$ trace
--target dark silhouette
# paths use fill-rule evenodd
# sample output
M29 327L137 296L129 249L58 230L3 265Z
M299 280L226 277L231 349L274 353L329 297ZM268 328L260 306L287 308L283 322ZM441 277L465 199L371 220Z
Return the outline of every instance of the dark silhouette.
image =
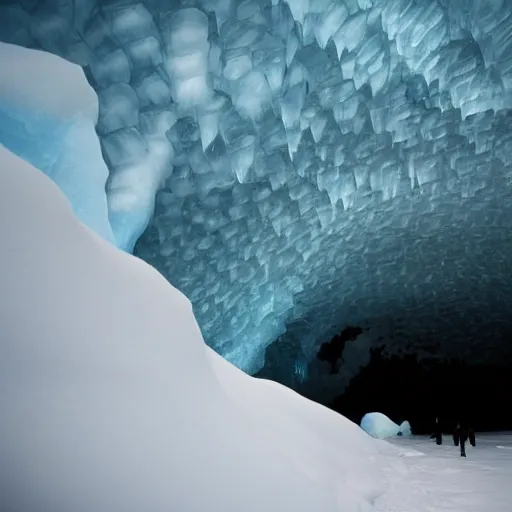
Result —
M430 437L431 439L435 439L437 445L442 445L442 430L441 425L439 421L439 417L436 417L434 431Z
M432 378L428 382L423 374L419 372L415 354L402 356L390 356L385 353L385 347L371 348L371 362L352 378L345 392L331 402L330 407L358 423L367 411L379 411L391 418L398 418L407 410L406 419L415 425L415 433L430 434L432 427L432 419L437 412L427 410L428 404L434 403L436 397L429 395L425 401L422 396L418 397L418 389L421 384L432 395ZM428 421L417 415L412 417L419 408L425 417L428 413Z
M469 441L472 447L475 447L476 445L476 438L474 430L470 428L468 432Z
M474 447L476 444L475 434L473 429L469 428L466 422L459 422L457 425L453 435L453 438L455 446L460 446L460 451L461 457L466 457L465 445L469 438L470 444Z
M357 337L363 333L363 329L361 327L347 326L340 334L335 336L330 342L326 342L321 345L317 355L318 360L329 362L331 366L330 374L336 374L338 371L337 365L342 356L345 346L348 341L354 341Z

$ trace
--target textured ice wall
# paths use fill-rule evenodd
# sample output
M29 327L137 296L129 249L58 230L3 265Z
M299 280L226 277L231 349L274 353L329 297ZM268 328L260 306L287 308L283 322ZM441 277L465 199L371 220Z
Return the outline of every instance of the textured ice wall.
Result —
M365 315L386 314L391 304L405 316L415 317L419 304L433 303L440 317L446 304L436 305L442 295L449 303L468 299L476 308L483 299L471 290L485 274L479 257L492 257L499 268L504 257L502 226L508 224L508 213L498 207L508 198L512 138L508 108L512 106L512 5L504 0L390 0L189 1L25 2L2 7L0 35L4 40L49 49L85 66L100 101L99 135L111 175L108 191L111 218L125 224L133 242L150 216L156 188L155 213L136 253L153 264L190 298L207 342L234 363L252 373L262 366L265 347L280 336L295 342L289 367L301 369L319 344L342 326ZM492 231L493 244L486 248L483 242L467 247L468 233L477 241ZM126 212L135 212L136 222Z

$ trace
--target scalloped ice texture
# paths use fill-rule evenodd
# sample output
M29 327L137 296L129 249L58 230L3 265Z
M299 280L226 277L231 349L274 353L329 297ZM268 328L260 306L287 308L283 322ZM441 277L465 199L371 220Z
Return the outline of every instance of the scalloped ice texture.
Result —
M250 373L263 366L266 347L281 336L297 340L291 355L300 371L319 345L344 325L373 315L386 316L391 305L413 318L419 304L444 296L448 303L462 300L454 290L469 290L468 300L477 308L481 303L470 289L482 275L478 255L499 261L504 218L498 206L507 199L512 153L511 116L507 110L512 106L512 4L504 0L244 0L191 0L186 2L108 0L54 3L27 2L0 8L0 36L8 42L47 49L87 67L87 74L100 99L98 132L111 175L107 191L112 222L130 230L129 208L144 196L143 204L152 209L152 192L158 187L154 215L135 252L153 265L190 298L207 343L229 360ZM491 226L496 245L487 249L475 241L474 259L465 257L467 232L485 238ZM405 253L412 247L417 252L410 261Z
M356 424L278 384L252 378L235 368L204 344L189 301L148 264L116 249L77 221L62 193L47 177L0 145L0 235L3 245L0 254L0 356L0 510L75 512L161 512L178 511L271 512L296 511L350 512L374 510L372 504L382 492L380 469L386 466L388 448L371 439Z

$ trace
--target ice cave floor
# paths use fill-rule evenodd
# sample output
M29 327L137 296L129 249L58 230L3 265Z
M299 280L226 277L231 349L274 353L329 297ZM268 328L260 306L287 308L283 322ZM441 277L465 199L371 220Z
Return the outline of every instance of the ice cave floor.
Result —
M468 446L466 459L460 457L458 450L453 444L448 436L444 437L443 446L437 446L425 436L413 436L409 438L397 438L391 442L403 450L400 462L392 464L386 471L388 482L388 491L377 502L376 511L381 512L509 512L512 508L512 432L477 435L477 444L475 448Z

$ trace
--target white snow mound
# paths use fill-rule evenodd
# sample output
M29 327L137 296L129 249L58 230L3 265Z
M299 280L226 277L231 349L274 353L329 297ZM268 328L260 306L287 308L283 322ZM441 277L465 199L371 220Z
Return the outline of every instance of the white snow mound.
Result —
M166 281L156 270L134 257L116 249L78 221L63 194L44 174L0 146L0 236L3 244L0 253L0 412L0 508L30 512L144 512L310 512L318 509L323 512L372 510L371 502L381 493L379 472L380 448L357 425L277 384L248 377L207 348L195 320L189 300Z

